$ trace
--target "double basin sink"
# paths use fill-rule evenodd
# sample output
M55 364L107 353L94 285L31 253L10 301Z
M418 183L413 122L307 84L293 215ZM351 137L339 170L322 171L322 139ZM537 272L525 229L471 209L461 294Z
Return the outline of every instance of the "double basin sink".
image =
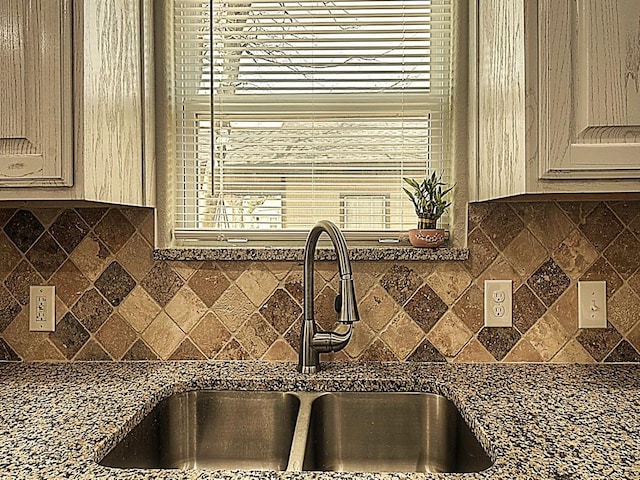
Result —
M162 401L118 444L104 458L99 464L118 468L203 469L372 472L479 472L491 466L492 462L451 401L441 395L426 393L387 393L343 392L339 393L216 391L199 390L174 395Z

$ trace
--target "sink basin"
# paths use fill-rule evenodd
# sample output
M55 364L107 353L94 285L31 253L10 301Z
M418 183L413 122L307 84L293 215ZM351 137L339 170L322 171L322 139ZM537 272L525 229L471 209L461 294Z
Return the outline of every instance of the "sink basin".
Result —
M493 464L451 401L441 395L422 393L334 393L321 396L313 402L303 466L303 470L381 472L477 472L487 468Z
M100 463L106 466L126 468L235 469L257 469L284 470L287 466L300 401L295 395L281 392L246 392L194 391L172 396L159 403Z

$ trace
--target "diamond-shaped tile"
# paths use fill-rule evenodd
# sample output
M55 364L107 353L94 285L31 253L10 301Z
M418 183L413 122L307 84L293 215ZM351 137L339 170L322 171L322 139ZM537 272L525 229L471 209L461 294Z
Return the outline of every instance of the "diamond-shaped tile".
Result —
M376 339L373 343L366 348L359 358L360 361L368 361L385 362L398 361L398 359L387 345L384 344L380 339Z
M263 360L272 361L280 361L293 362L297 360L297 354L295 350L290 346L288 342L282 339L279 339L274 342L263 356Z
M640 320L631 330L631 331L627 333L626 339L636 348L636 350L640 351Z
M589 241L576 229L571 232L560 244L553 252L552 256L557 263L570 278L576 279L583 275L590 265L594 263L598 256L598 252L594 249Z
M95 282L94 285L113 306L118 306L136 285L135 281L117 261L113 261L98 278Z
M628 284L636 293L640 295L640 270L626 280Z
M278 338L278 334L266 321L260 313L254 313L240 328L235 335L236 339L249 354L251 358L258 359L264 355L274 341Z
M0 285L0 333L4 331L7 326L11 323L22 310L22 306L14 299L10 293L4 286Z
M570 338L568 334L551 313L547 313L534 324L526 333L525 337L538 352L545 362L550 360L567 342Z
M426 282L438 295L447 305L452 305L457 298L463 293L470 284L472 280L471 276L467 272L458 262L444 262L438 264L432 274L428 276Z
M468 231L471 231L479 225L489 213L491 209L491 204L484 202L478 203L468 203Z
M229 281L220 269L212 262L204 262L197 271L191 277L188 282L191 289L202 299L205 304L209 307L215 302L230 285Z
M80 297L88 287L90 282L79 270L71 260L66 260L62 265L50 279L49 283L55 286L56 297L57 295L67 307L71 307Z
M521 278L526 279L547 259L548 254L546 249L528 229L524 229L510 244L503 252L503 255Z
M127 219L122 214L118 209L112 208L105 215L94 228L94 231L109 249L113 254L117 254L134 233L135 229Z
M578 329L578 312L577 291L577 287L570 287L553 306L550 311L569 334L572 335L576 333Z
M77 319L82 323L85 328L91 332L96 332L103 324L111 314L113 310L112 306L105 300L95 288L84 293L72 309L72 311Z
M28 305L29 301L30 287L32 285L43 285L44 281L35 269L26 261L22 261L17 266L7 277L4 282L6 287L19 302L23 305Z
M183 331L187 333L193 328L206 312L207 308L204 303L191 289L188 285L184 285L166 306L165 310Z
M176 274L166 262L161 261L156 263L153 267L140 283L140 284L147 292L160 306L164 307L171 300L184 284L184 282L177 273Z
M618 331L609 323L607 329L584 329L580 330L576 338L589 354L593 357L596 362L600 362L612 351L622 338Z
M289 328L283 335L284 338L293 349L297 352L299 352L301 335L302 321L297 321L292 324ZM352 339L350 343L353 342L353 336Z
M160 358L156 355L150 347L146 345L142 339L138 339L129 349L123 357L122 360L129 361L136 361L157 360Z
M129 240L125 245L118 253L116 257L121 264L125 266L127 270L136 280L141 281L155 264L152 255L153 249L142 236L136 233Z
M636 363L640 362L640 355L636 349L628 342L626 340L622 340L614 349L605 359L604 362L609 363Z
M4 280L9 273L14 269L21 259L21 254L15 246L9 239L4 232L0 231L0 282Z
M54 272L58 269L67 258L67 256L63 250L48 232L45 232L32 247L27 254L27 258L33 266L40 274L45 279L49 279Z
M255 311L255 307L247 297L242 292L237 286L233 285L226 290L214 304L213 309L218 317L224 324L230 332L234 333Z
M473 333L478 332L484 323L484 312L483 307L484 298L483 291L476 286L472 284L470 288L465 292L460 297L452 309L454 313L458 316Z
M74 250L70 256L70 258L81 272L89 279L94 280L100 275L112 258L110 253L106 246L94 235L90 232L80 243Z
M302 309L288 293L283 289L277 289L259 310L262 315L280 334L284 334L294 322L298 321L302 313Z
M76 356L74 360L77 361L108 361L112 359L106 351L102 347L99 343L92 339L91 339L85 343Z
M18 248L21 252L25 253L36 241L44 231L44 228L40 222L30 211L24 210L18 210L13 216L5 225L3 229L7 236Z
M403 305L416 291L422 285L423 281L421 277L412 269L403 264L398 264L391 267L387 272L380 280L380 284L399 305Z
M29 331L29 318L28 309L23 309L14 320L4 331L2 336L9 345L20 357L26 361L61 361L66 359L60 352L49 340L48 334L44 334L40 332L33 332Z
M229 342L227 342L216 356L216 360L247 360L251 358L249 354L236 339L232 338Z
M436 347L439 352L446 357L455 357L464 345L469 341L473 334L469 328L452 312L447 312L436 324L427 335L428 338L432 345Z
M366 324L374 330L379 332L388 324L398 310L397 304L384 289L376 283L369 292L358 304L358 308L361 320L360 324Z
M171 355L168 359L172 361L177 360L206 360L206 356L193 344L189 338L185 338L182 342Z
M552 258L550 258L536 270L527 281L528 285L532 290L547 306L551 306L562 294L569 287L571 280L555 262Z
M485 280L503 279L512 281L512 289L515 290L520 286L522 282L520 276L501 253L492 263L480 276L475 279L475 283L481 288L484 288L484 284Z
M620 276L625 279L637 271L640 266L640 255L637 254L640 252L640 242L636 238L629 230L625 229L607 248L604 253L604 256Z
M19 361L22 359L18 355L4 339L0 338L0 361Z
M420 327L407 315L403 313L399 313L387 326L385 330L379 336L399 360L404 360L424 338L424 333Z
M293 271L286 277L284 286L287 292L301 305L303 304L304 291L303 276L302 271Z
M607 204L601 202L587 217L584 223L579 226L580 229L590 242L600 251L604 250L623 229L624 227L621 223L606 205Z
M194 344L209 358L214 358L231 337L231 335L221 321L211 311L203 317L198 325L191 331L189 335Z
M520 339L521 336L517 329L513 328L495 328L485 327L480 330L477 336L478 341L487 349L496 360L501 361Z
M473 277L477 277L491 264L498 254L498 252L492 243L479 226L468 234L467 246L469 250L469 259L464 262L464 266Z
M489 239L491 239L498 249L500 251L504 250L518 235L524 227L523 223L508 203L500 202L492 205L489 214L485 217L480 226Z
M640 201L608 201L607 204L609 207L617 216L622 222L622 223L627 225L639 216L640 216Z
M628 285L623 285L619 291L614 294L607 304L607 318L623 336L640 320L640 298Z
M546 248L550 251L554 250L567 236L573 228L573 226L569 219L556 203L552 202L526 202L514 204L514 208L523 219L526 226Z
M106 214L108 210L107 208L95 208L92 207L88 208L76 208L76 211L88 225L88 226L92 227L96 225L102 218Z
M429 331L444 314L448 309L447 305L440 298L428 285L423 285L406 304L404 308L405 312L420 326L425 333L428 333Z
M570 201L568 202L558 202L558 205L573 222L574 224L578 225L586 222L587 216L598 206L599 202L590 202Z
M263 263L252 264L251 268L242 273L237 279L235 283L252 302L258 308L273 292L278 285L278 280Z
M115 313L106 321L95 335L96 339L111 356L116 360L120 360L138 338L137 334L133 329L124 319L121 315Z
M523 335L533 325L537 322L540 317L546 312L546 307L538 299L527 285L523 284L513 295L513 324Z
M571 339L551 360L552 363L589 364L594 363L594 360L591 356L576 339Z
M132 291L120 305L117 312L138 332L143 332L158 314L162 308L148 295L144 289L139 286L132 290Z
M607 298L609 298L622 286L623 281L604 257L599 257L597 261L581 276L580 281L599 281L606 280L606 286Z
M639 238L640 238L640 216L638 216L631 222L630 222L628 226L629 230Z
M142 335L145 342L161 359L166 360L184 338L184 333L165 312L161 312L152 322L147 328Z
M89 334L71 312L67 313L56 326L56 331L49 334L50 340L64 355L69 360L73 358L90 338Z
M71 254L89 232L89 227L74 210L68 209L62 212L51 226L49 232L67 253Z
M314 302L314 314L315 320L321 329L326 331L333 330L336 323L337 315L335 308L335 304L337 296L336 291L331 286L327 285L316 295Z
M134 228L138 229L147 222L150 217L153 221L153 215L154 211L152 208L144 207L126 207L120 209L120 212L127 218Z
M355 359L359 357L372 342L376 336L375 332L364 322L360 322L354 327L351 339L344 350L350 357ZM299 342L299 334L298 332L296 345L297 346Z
M425 338L419 346L415 350L407 359L407 361L416 362L447 362L446 358L442 354L429 340Z
M14 214L16 210L15 208L0 208L0 228L4 227L4 226Z
M530 343L526 338L521 338L515 346L509 351L507 355L502 358L502 362L525 363L529 363L542 362L542 358L538 352Z
M470 340L454 359L454 363L490 363L496 361L493 357L479 341L475 338Z

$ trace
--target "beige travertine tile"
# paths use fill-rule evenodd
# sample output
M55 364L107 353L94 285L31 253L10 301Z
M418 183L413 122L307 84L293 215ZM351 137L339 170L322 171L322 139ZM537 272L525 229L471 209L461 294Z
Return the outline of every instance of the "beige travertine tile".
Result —
M565 238L569 233L573 227L569 219L561 209L553 202L526 202L514 204L514 208L523 219L527 227L548 250L554 250Z
M199 268L203 262L199 261L167 261L168 265L185 281L188 281L191 277Z
M184 338L184 333L165 312L161 312L151 323L144 332L142 336L144 340L154 351L161 359L166 360Z
M571 232L559 245L553 252L552 256L556 262L571 279L577 279L585 273L589 267L598 258L598 253L580 231L576 229Z
M473 334L469 328L453 312L449 311L440 319L427 335L429 340L438 350L443 355L447 357L455 357L471 338Z
M148 215L138 227L138 230L147 241L150 245L154 245L154 228L155 230L154 221L154 215Z
M379 336L393 352L398 359L404 360L424 338L424 333L420 327L406 314L401 312L390 322L386 328Z
M138 337L135 331L118 313L114 313L102 326L99 331L95 334L96 339L115 360L120 360L137 339Z
M508 262L504 256L500 254L496 258L492 263L480 276L475 279L475 282L479 288L484 289L484 280L512 280L512 291L515 292L521 285L522 281L519 275Z
M607 313L607 318L623 336L627 334L640 319L640 298L629 286L625 284L616 292L608 302Z
M482 344L475 339L471 339L452 361L458 363L487 363L496 361L490 353L485 348Z
M566 343L570 338L566 331L555 318L552 314L548 312L525 333L525 337L538 352L545 362L550 360Z
M141 281L154 265L154 261L152 257L152 248L141 235L135 233L118 253L116 257L126 269L137 281Z
M218 318L212 312L208 312L190 333L189 336L194 344L209 358L214 358L217 354L231 337L230 333Z
M278 337L278 333L273 328L262 316L260 313L255 313L245 322L235 334L236 339L253 359L260 359Z
M40 332L33 332L29 331L29 324L28 309L23 309L3 332L3 338L17 354L25 360L36 361L40 360L45 361L59 361L66 360L64 356L48 339L48 333Z
M211 309L224 324L231 333L235 332L255 311L255 307L252 303L237 286L233 285L226 290L214 304Z
M522 338L501 361L504 362L520 362L524 363L533 362L542 362L542 358L538 352L526 338Z
M472 284L470 288L460 297L452 309L455 314L460 318L473 333L477 333L484 324L484 312L483 308L484 297L483 290Z
M632 328L630 332L627 335L627 339L636 349L636 350L640 351L640 321L638 321L634 328Z
M524 229L508 246L503 252L504 256L518 274L525 279L529 277L548 257L547 251L544 247L528 229Z
M344 350L351 358L358 358L365 350L375 337L375 333L365 322L360 322L355 325L351 340L347 345Z
M278 285L278 280L262 263L252 265L252 267L241 274L235 281L236 284L257 308L270 296Z
M364 298L363 297L358 306L361 322L366 324L376 331L381 331L391 320L398 310L397 304L384 289L380 285L376 284Z
M552 358L551 363L594 363L594 360L591 356L576 339L572 339Z
M105 245L96 237L90 234L86 236L74 250L70 256L70 258L80 271L91 280L95 280L112 260L111 254Z
M429 285L447 305L452 305L456 299L460 296L471 283L472 278L462 266L455 262L447 262L437 265L434 272L427 277L426 281Z
M118 312L138 333L143 332L160 312L161 308L149 295L141 286L136 286L132 291L119 306Z
M577 291L577 285L572 285L562 294L558 301L554 304L550 310L558 321L571 336L576 333L578 329L578 314Z
M298 356L294 349L283 339L278 339L268 349L263 356L263 360L292 362L297 361Z
M207 307L201 299L193 291L188 285L184 285L166 306L165 310L182 330L187 333L192 329L207 311Z
M182 342L174 351L169 358L169 360L206 360L206 356L195 346L189 338L185 338Z
M67 259L52 277L48 283L55 285L56 294L67 307L72 307L74 303L78 300L89 286L89 281L71 261Z
M296 264L295 262L277 261L270 261L265 263L265 265L274 276L280 281L287 277L289 273Z
M231 340L225 344L215 358L218 360L246 360L251 359L250 355L249 355L235 338L231 338Z

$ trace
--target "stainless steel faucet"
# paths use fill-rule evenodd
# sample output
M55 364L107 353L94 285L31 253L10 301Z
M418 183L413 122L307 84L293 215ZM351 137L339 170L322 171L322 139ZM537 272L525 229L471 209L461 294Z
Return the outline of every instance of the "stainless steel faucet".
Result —
M300 343L298 370L303 373L316 373L319 367L319 354L339 351L347 345L351 337L353 329L353 323L359 319L352 272L345 238L336 225L329 221L324 220L318 222L310 231L307 238L304 253L304 312ZM314 318L314 262L315 252L318 240L322 233L326 233L329 237L336 252L340 277L340 293L336 303L339 308L337 321L350 325L345 333L319 331Z

